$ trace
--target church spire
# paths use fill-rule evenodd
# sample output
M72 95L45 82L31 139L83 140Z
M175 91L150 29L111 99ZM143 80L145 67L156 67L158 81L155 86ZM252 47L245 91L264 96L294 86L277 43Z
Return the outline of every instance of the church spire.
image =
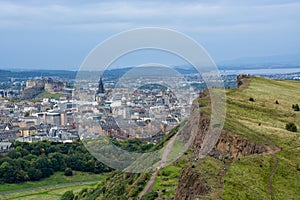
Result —
M97 92L97 94L104 94L105 92L102 80L102 76L101 75L99 82Z

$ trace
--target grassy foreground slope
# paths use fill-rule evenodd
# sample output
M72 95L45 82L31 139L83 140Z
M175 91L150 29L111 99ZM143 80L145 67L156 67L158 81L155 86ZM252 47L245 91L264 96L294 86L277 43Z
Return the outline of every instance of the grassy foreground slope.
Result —
M266 144L272 149L263 155L255 155L244 157L239 161L237 160L232 163L227 173L223 178L224 188L222 197L225 199L296 199L300 197L300 137L299 130L295 133L287 131L285 128L286 123L293 122L300 128L300 113L293 110L292 105L300 102L300 82L272 80L255 77L252 77L245 81L245 85L241 88L237 90L228 90L227 95L227 115L225 128L233 132L245 135L249 139ZM249 101L250 97L254 98L254 102Z
M100 182L104 181L108 174L96 174L85 172L73 171L73 176L65 176L63 172L55 172L52 176L43 179L39 181L31 182L27 182L15 184L2 184L0 188L0 200L11 199L43 199L58 199L67 191L71 190L75 192L78 192L85 188L89 188L96 185Z

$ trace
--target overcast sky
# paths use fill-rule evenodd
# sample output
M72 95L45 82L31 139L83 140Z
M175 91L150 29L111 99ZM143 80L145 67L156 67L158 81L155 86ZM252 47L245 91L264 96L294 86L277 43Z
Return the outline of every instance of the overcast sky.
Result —
M170 28L181 32L193 38L204 47L215 61L219 61L243 57L264 56L283 54L292 54L300 52L300 1L278 0L224 1L158 1L154 0L146 1L89 1L83 0L61 1L52 0L34 1L14 0L10 1L0 1L0 68L29 68L52 69L77 69L91 50L98 44L110 36L129 29L145 27L159 27ZM176 64L169 60L170 64ZM139 58L139 62L143 61Z

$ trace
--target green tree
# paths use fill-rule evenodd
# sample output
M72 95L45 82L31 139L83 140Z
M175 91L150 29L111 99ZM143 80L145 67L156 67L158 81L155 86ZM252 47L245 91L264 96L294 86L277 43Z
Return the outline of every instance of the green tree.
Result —
M40 169L36 169L32 167L30 167L27 171L28 175L30 179L30 180L35 181L40 180L42 177L42 173Z
M16 175L15 180L16 178L15 182L22 182L30 180L30 178L27 173L28 172L26 172L23 170L18 170L17 172L16 170L16 174L15 177Z
M24 156L24 159L30 161L36 160L38 157L37 156L32 154L27 154L29 155Z
M64 172L64 175L67 176L72 176L73 174L72 169L70 168L66 168Z
M22 146L17 146L16 149L19 153L20 152L22 157L23 157L29 154L29 151L28 150L21 147Z
M31 154L38 156L42 155L41 154L41 149L37 148L33 148L31 151Z
M40 157L35 161L33 166L37 169L40 169L42 173L42 178L47 177L48 177L53 174L52 164L49 160L48 158L44 157Z
M74 154L69 156L68 156L66 160L67 166L74 170L80 171L84 171L85 170L84 167L85 167L84 162L85 164L84 157L82 155L78 154Z
M64 171L66 168L66 164L64 156L60 153L58 152L54 152L56 153L52 153L48 155L49 158L52 164L54 172L55 171Z
M9 157L13 159L16 159L22 157L22 154L16 149L9 151L7 155Z
M12 183L16 182L16 173L13 166L9 163L7 162L3 162L0 167L0 179L4 182L8 183Z
M51 145L50 147L46 148L46 154L55 153L57 151L55 145Z

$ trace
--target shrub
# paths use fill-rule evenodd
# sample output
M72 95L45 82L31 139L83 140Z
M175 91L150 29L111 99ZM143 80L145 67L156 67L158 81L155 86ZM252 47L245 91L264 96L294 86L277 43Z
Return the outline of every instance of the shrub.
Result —
M277 101L276 99L275 104L279 104L278 99Z
M73 174L72 169L70 168L66 168L64 172L64 175L67 176L72 176Z
M300 111L299 105L297 104L294 105L293 103L292 107L294 110L295 111Z
M295 124L293 123L287 123L286 126L286 130L290 131L291 132L297 132L297 128Z
M61 198L61 200L73 200L74 196L73 191L66 191Z
M169 176L171 173L172 172L168 171L163 170L161 174L163 176Z
M255 101L253 97L251 97L250 96L249 101L254 102Z
M145 200L153 200L157 198L158 197L158 193L156 192L151 192L146 194L140 199Z

